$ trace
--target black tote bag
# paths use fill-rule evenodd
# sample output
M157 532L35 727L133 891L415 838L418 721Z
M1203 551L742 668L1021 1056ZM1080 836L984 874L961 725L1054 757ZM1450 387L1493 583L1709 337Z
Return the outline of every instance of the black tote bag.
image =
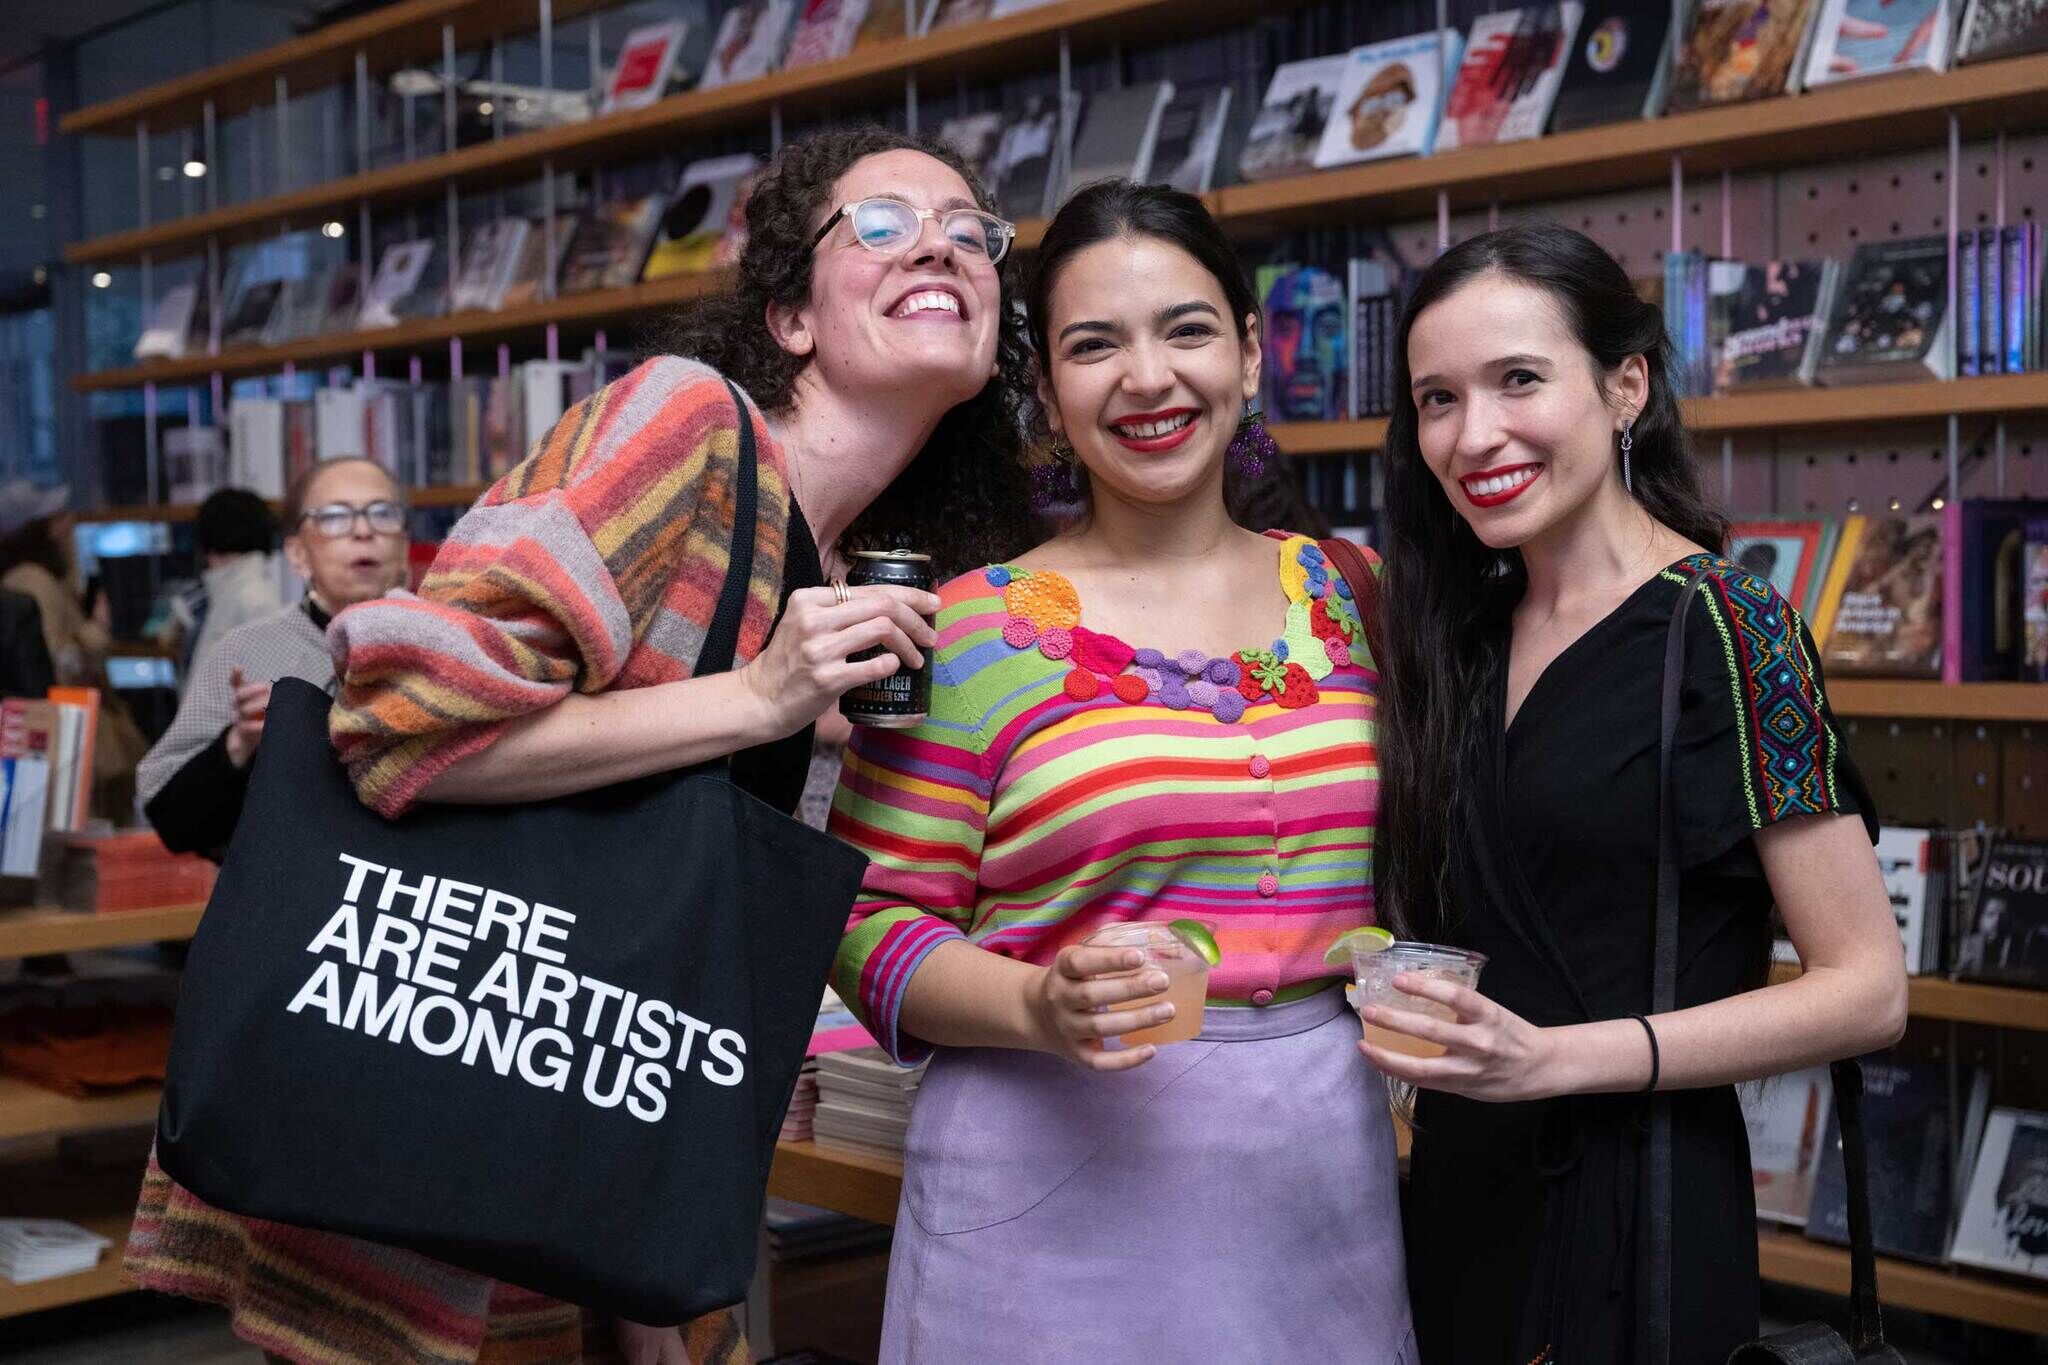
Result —
M866 858L735 788L724 761L543 803L486 807L428 805L388 822L360 804L328 741L328 695L300 680L275 685L246 805L186 964L158 1130L157 1157L167 1173L207 1202L231 1212L398 1245L493 1278L643 1323L672 1324L743 1300L752 1274L763 1194L776 1138ZM751 437L743 423L738 543L698 674L729 667L751 564L755 482Z

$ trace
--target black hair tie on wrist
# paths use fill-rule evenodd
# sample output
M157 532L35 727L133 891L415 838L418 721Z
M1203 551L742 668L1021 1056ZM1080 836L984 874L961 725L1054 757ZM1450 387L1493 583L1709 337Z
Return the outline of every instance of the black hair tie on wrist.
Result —
M1649 1094L1656 1091L1661 1076L1661 1060L1658 1039L1653 1027L1645 1017L1639 1014L1627 1016L1642 1025L1649 1042L1652 1064L1650 1078L1640 1093Z

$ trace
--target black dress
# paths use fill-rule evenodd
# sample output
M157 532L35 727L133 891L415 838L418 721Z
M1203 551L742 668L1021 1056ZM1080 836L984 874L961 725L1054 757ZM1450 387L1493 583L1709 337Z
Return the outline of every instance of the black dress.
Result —
M1762 985L1768 962L1771 894L1751 835L1788 815L1858 811L1875 834L1868 794L1842 747L1824 699L1815 648L1801 621L1767 583L1724 559L1700 555L1666 569L1568 647L1541 675L1505 734L1506 623L1494 638L1492 693L1473 715L1489 732L1450 870L1451 942L1489 954L1482 991L1537 1026L1565 1025L1650 1013L1660 692L1665 636L1682 587L1699 565L1710 570L1689 612L1682 705L1673 763L1682 871L1677 1004L1689 1008ZM1407 1229L1418 1337L1426 1365L1616 1365L1636 1359L1647 1102L1635 1095L1594 1095L1495 1105L1425 1091L1418 1100ZM1674 1092L1673 1362L1717 1365L1758 1330L1757 1240L1746 1131L1733 1086Z

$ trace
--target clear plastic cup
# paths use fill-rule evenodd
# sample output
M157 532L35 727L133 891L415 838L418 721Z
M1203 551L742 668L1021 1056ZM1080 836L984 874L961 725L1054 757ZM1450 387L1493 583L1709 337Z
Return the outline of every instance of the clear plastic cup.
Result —
M1162 1044L1193 1039L1200 1033L1210 967L1206 958L1167 924L1155 922L1126 922L1101 927L1082 940L1084 947L1139 948L1147 960L1136 972L1115 974L1127 976L1157 968L1167 974L1168 986L1164 993L1116 1007L1116 1011L1142 1011L1165 1001L1176 1007L1174 1017L1164 1023L1118 1035L1123 1045Z
M1399 941L1378 950L1351 953L1356 990L1354 1003L1360 1010L1368 1006L1423 1015L1451 1023L1456 1016L1448 1006L1399 990L1392 982L1401 973L1412 972L1476 989L1486 957L1480 953L1433 944ZM1420 1057L1442 1056L1446 1050L1442 1045L1364 1021L1363 1030L1365 1041L1384 1050Z

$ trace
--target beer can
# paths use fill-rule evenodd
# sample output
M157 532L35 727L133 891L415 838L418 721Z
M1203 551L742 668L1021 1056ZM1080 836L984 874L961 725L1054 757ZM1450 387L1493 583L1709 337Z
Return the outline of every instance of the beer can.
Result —
M860 685L841 695L840 713L853 723L888 728L911 728L924 722L928 715L930 688L930 656L927 650L924 667L912 672L899 665L898 671L877 681ZM887 585L931 591L935 585L930 556L902 549L883 551L858 551L846 579L848 586ZM879 657L884 651L879 645L852 656L855 661Z

